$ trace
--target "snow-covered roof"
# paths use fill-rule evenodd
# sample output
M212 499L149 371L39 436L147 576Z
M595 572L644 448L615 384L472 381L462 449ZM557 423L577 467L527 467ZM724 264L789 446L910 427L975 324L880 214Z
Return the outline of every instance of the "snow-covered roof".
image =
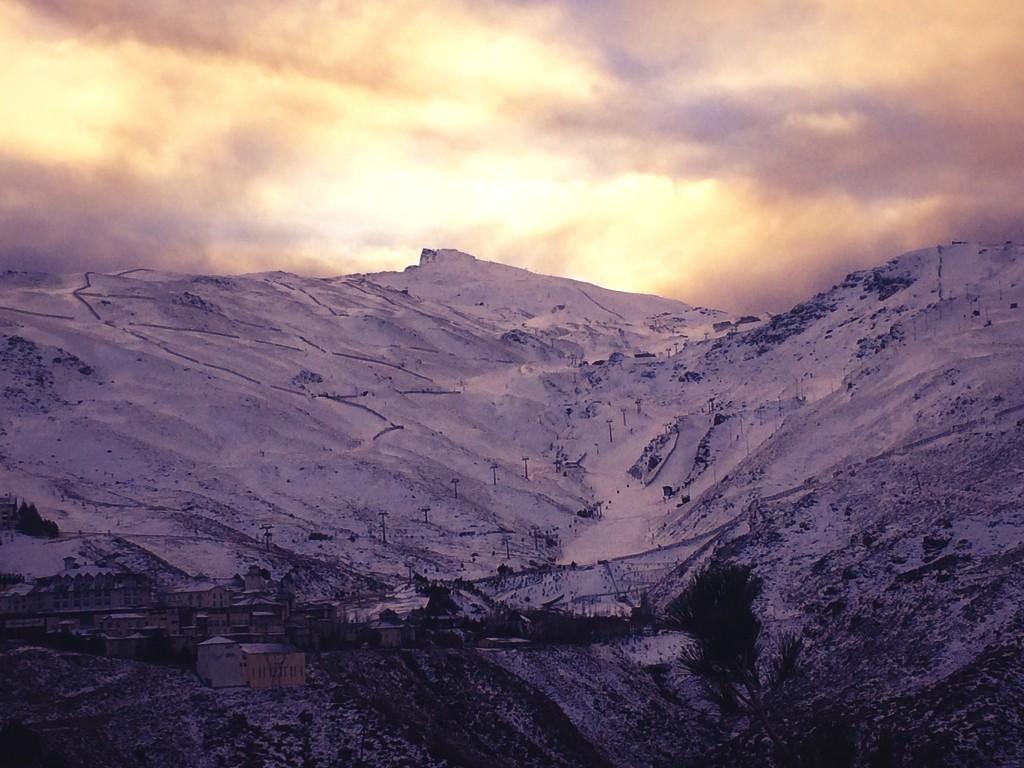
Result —
M199 646L228 645L233 645L237 644L236 641L221 636L217 636L200 643Z
M25 595L29 593L33 590L34 586L32 583L23 582L21 583L15 584L0 592L0 596L21 595Z
M232 601L232 607L241 607L261 605L272 605L277 604L277 601L261 593L256 593L245 595L237 598Z
M227 588L223 585L212 582L196 582L192 583L181 584L168 588L166 592L175 593L207 592L218 587L223 588Z
M58 575L75 577L80 576L86 576L113 575L119 572L110 568L92 565L82 565L67 569L62 570Z
M280 643L245 643L240 645L243 653L250 655L254 655L274 653L294 653L299 652L298 649L291 645Z

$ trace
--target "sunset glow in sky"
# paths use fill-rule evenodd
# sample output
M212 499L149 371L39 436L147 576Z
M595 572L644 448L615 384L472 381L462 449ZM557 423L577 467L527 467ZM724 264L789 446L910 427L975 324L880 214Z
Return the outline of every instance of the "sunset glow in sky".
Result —
M137 266L230 273L277 269L322 275L399 268L416 261L421 247L454 247L486 258L621 289L654 292L728 309L780 309L856 268L878 263L911 248L957 239L1024 239L1024 5L1020 0L762 1L751 0L587 2L417 0L274 2L270 0L53 0L0 2L0 175L0 266L65 271Z

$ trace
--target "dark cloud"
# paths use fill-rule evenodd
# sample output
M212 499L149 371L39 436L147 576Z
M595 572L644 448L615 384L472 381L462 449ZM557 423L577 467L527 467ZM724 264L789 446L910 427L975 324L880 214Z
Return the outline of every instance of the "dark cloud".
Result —
M5 267L60 272L78 271L84 268L102 270L141 264L201 270L208 266L200 233L208 225L196 221L181 209L180 200L155 195L152 189L140 185L129 176L111 172L85 177L74 169L46 167L9 157L0 157L0 174L9 188L18 192L0 197L0 261Z
M106 271L141 266L188 272L224 271L225 262L216 255L227 248L247 253L250 258L231 271L247 271L253 263L325 272L323 263L294 252L304 233L299 229L253 219L231 203L230 190L203 188L190 179L156 186L123 171L84 172L79 169L41 165L0 155L0 175L13 193L0 194L0 266L11 268L65 273L86 270Z

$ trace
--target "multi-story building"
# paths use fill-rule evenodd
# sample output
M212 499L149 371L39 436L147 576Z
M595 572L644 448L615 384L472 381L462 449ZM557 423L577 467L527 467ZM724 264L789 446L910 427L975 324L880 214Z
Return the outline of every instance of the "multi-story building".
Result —
M200 610L226 608L231 605L232 593L226 586L210 582L197 582L173 587L163 594L162 599L169 606Z
M53 576L39 578L30 584L19 584L0 593L0 613L15 613L113 610L150 606L153 601L153 591L148 579L143 575L92 566L74 566L72 561L64 571Z
M109 637L118 637L141 633L145 635L161 634L167 636L176 636L180 634L180 626L178 613L177 609L151 609L146 611L119 613L98 616L95 623L95 628Z

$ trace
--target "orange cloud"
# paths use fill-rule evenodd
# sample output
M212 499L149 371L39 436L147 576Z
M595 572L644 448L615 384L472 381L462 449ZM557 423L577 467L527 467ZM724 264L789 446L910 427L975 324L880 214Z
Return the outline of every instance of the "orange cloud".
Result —
M0 194L0 264L66 270L147 264L180 269L237 272L279 268L324 273L401 267L424 245L443 245L623 289L667 292L689 301L744 309L779 308L852 268L888 258L896 250L955 236L1005 238L1021 235L1024 102L1019 97L1024 60L1014 36L1024 20L1020 3L907 2L887 5L832 1L683 4L664 1L479 3L463 0L317 3L49 0L0 4L0 40L8 67L0 84L0 167L7 182Z

